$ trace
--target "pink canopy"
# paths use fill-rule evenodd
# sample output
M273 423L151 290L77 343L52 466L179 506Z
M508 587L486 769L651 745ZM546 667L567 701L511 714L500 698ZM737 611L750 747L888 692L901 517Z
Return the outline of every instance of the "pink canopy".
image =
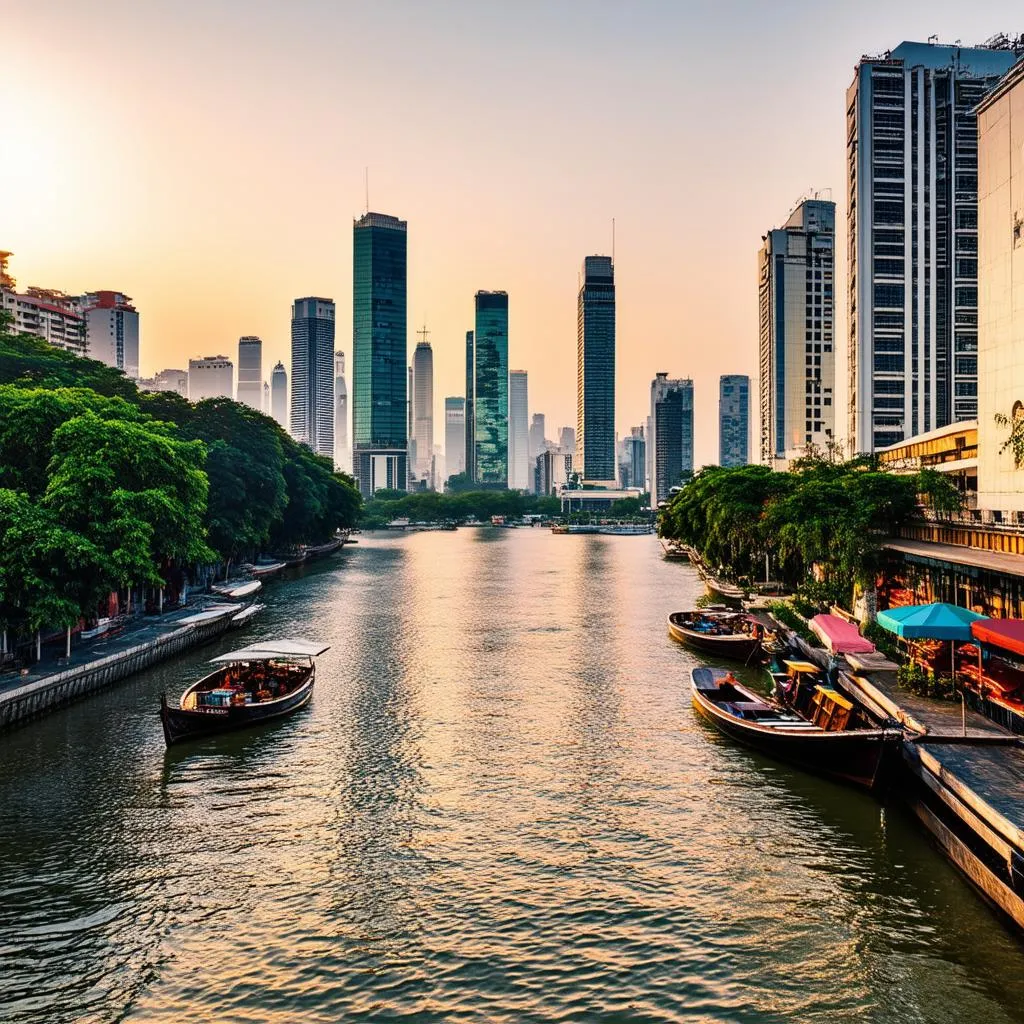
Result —
M836 654L861 654L872 653L876 650L873 644L860 635L857 626L837 616L829 614L818 614L810 620L810 628L823 642L828 650Z

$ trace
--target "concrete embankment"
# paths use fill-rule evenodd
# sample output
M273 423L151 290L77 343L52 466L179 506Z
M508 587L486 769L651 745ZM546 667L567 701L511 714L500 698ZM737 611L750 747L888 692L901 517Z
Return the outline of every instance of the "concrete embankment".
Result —
M214 608L181 612L141 625L127 634L90 647L87 651L77 652L68 663L55 670L5 678L0 684L0 729L11 727L115 683L132 674L215 638L231 627L233 618L241 611L240 606L221 605Z

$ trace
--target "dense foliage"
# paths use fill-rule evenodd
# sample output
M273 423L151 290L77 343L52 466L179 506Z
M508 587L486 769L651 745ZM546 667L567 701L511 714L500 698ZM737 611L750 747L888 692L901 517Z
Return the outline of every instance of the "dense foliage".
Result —
M914 515L921 499L944 510L959 506L959 495L945 477L933 471L904 475L877 471L868 460L840 462L814 458L795 464L792 472L781 473L764 466L707 467L679 492L661 515L661 535L688 543L698 549L709 563L738 578L763 576L766 554L774 576L795 588L811 587L820 601L849 604L854 585L872 586L881 567L881 541Z
M334 472L329 462L292 440L271 418L224 398L191 404L178 395L141 393L121 372L52 347L34 336L6 334L7 318L0 318L0 628L65 626L93 613L98 602L112 591L140 585L162 586L171 567L188 567L326 539L338 528L356 525L361 501L350 479Z

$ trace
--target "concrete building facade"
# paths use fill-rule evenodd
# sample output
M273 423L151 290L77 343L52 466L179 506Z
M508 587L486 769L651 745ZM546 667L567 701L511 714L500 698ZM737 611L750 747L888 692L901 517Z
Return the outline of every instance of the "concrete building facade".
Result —
M262 360L262 340L256 336L244 336L239 339L238 346L237 383L237 401L258 410L262 409L263 389Z
M532 489L529 446L528 397L528 375L526 371L512 370L509 374L509 426L508 430L509 470L509 485L510 489L526 491Z
M749 402L750 378L746 375L733 374L720 376L719 407L719 465L725 467L743 466L749 462L749 447L750 427Z
M234 365L227 356L219 355L189 360L188 377L188 396L190 401L194 403L205 399L222 397L234 398Z
M651 385L651 427L648 445L651 452L651 506L656 507L659 502L668 499L672 487L678 486L693 475L694 445L693 421L694 417L694 392L692 379L669 379L667 373L657 373Z

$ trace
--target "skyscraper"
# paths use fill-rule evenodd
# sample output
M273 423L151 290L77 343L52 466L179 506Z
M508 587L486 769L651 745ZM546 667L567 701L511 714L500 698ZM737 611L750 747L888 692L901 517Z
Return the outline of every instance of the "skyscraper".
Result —
M460 396L445 397L445 447L446 475L450 477L465 472L466 435L466 399Z
M719 415L719 464L724 467L745 466L749 461L749 396L750 376L734 374L720 376Z
M260 338L255 336L244 336L239 339L238 351L237 401L258 410L261 409L263 393L262 368L262 343Z
M508 396L508 297L505 291L479 291L475 295L476 323L474 339L475 358L474 367L474 409L475 481L484 488L507 488L509 481L508 450L509 403Z
M615 429L615 292L613 262L609 256L586 256L583 267L583 282L578 295L577 441L579 456L579 471L585 481L614 487L616 478Z
M292 314L291 333L292 346L290 431L293 437L318 454L334 460L334 374L335 304L330 298L306 297L294 301Z
M528 375L526 371L514 370L509 373L509 424L508 431L509 485L511 489L524 491L532 489L530 477L528 408Z
M364 498L383 488L406 489L408 480L407 363L407 223L392 216L369 212L354 223L353 358L353 459L355 475Z
M139 375L139 315L128 296L114 291L98 291L82 295L78 301L83 316L87 356L124 371L129 378L137 379Z
M334 457L335 468L346 473L351 473L352 466L348 443L348 395L345 374L345 353L338 349L335 353L335 414L334 437L335 444Z
M622 485L643 490L645 486L646 464L646 440L643 426L633 426L629 437L625 437L626 461L629 477L628 482L624 480Z
M849 345L849 445L854 452L867 452L977 414L977 220L978 216L976 104L1012 65L1020 51L1003 36L977 48L904 42L880 58L862 58L847 94Z
M538 455L545 451L547 446L545 436L546 432L545 417L544 413L533 413L529 433L529 447L531 466Z
M785 468L787 461L803 454L808 443L823 447L834 437L834 239L835 203L809 198L798 205L782 228L768 231L759 254L759 354L760 462Z
M431 344L425 338L416 345L413 360L413 430L415 441L416 461L415 474L417 478L428 480L428 487L435 488L436 484L431 478L431 465L434 445L433 416L433 356Z
M288 387L287 372L283 364L280 360L274 367L271 374L271 384L270 413L280 426L287 431L289 426L288 417Z
M561 451L564 453L573 455L575 462L576 442L576 437L575 428L571 427L561 427L559 434L559 440L558 445Z
M466 331L465 366L465 441L464 470L471 481L475 481L475 425L474 396L475 384L474 380L475 362L474 331Z
M652 451L651 508L669 497L670 489L693 475L693 382L689 379L669 379L666 373L658 373L651 386L651 435L647 441Z
M188 378L189 400L194 403L205 399L223 397L234 398L234 368L230 358L220 355L189 360Z

